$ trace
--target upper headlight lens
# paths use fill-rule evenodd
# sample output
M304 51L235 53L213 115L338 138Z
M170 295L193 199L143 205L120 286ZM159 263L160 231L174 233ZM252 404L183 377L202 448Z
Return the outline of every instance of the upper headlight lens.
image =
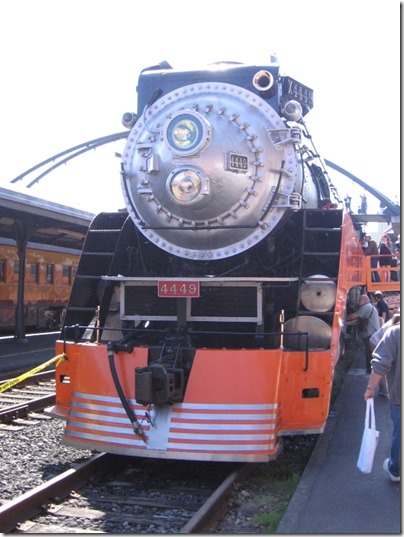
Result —
M187 150L195 146L199 138L198 134L200 130L195 120L181 119L179 121L175 120L172 125L169 129L171 128L171 137L169 138L173 146L177 149L183 149Z
M210 126L204 118L195 112L190 113L179 113L173 118L168 123L165 130L166 139L172 150L181 155L189 155L195 153L205 146L210 139Z

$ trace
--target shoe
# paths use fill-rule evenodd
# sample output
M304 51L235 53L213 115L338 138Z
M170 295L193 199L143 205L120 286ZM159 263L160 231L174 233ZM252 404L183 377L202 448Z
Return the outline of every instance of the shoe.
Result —
M383 467L383 468L388 474L391 480L395 482L400 482L400 476L397 477L392 474L391 473L389 469L388 464L390 459L388 458L384 460Z
M379 391L378 395L382 397L387 397L388 395L387 393L381 392Z

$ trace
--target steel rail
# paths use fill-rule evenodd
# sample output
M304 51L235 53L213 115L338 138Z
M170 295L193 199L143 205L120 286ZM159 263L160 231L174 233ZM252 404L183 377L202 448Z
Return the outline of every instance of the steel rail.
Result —
M9 423L16 419L26 417L31 412L39 411L44 409L48 406L55 404L55 393L50 393L50 394L30 399L30 400L13 404L0 408L0 423ZM30 386L39 381L44 381L53 379L55 374L54 370L52 371L44 371L33 375L23 380L16 385L17 389L26 386ZM9 379L0 382L0 384L6 383L15 379ZM2 394L0 394L0 401L2 401ZM16 399L18 399L18 395L16 395Z
M25 417L31 412L42 410L48 406L55 404L55 394L51 394L36 398L24 403L14 404L16 405L11 405L0 410L0 423L8 423L16 419L20 418Z
M67 497L72 490L76 490L82 486L98 471L110 468L116 458L112 455L107 453L99 453L74 469L69 470L43 484L0 506L0 533L10 532L18 528L19 524L43 513L47 513L50 504L60 501ZM228 476L210 496L207 500L178 533L199 533L214 523L214 518L226 499L234 483L247 475L252 468L252 465L245 464Z
M253 469L251 464L245 464L237 470L231 473L212 494L208 499L192 517L181 529L179 533L183 534L198 533L202 533L212 521L218 511L226 499L230 490L235 482L243 478Z
M19 386L29 385L37 381L50 380L54 378L55 376L55 371L53 368L52 370L44 371L34 374L27 378L21 381L18 385ZM4 383L6 383L11 381L16 377L12 378L4 379L0 380L0 385Z
M109 464L108 458L112 460L111 454L99 453L74 469L70 469L58 476L42 484L14 499L0 506L0 532L4 533L14 530L18 524L32 517L41 513L47 505L57 500L65 498L72 490L81 486L101 468L108 468Z

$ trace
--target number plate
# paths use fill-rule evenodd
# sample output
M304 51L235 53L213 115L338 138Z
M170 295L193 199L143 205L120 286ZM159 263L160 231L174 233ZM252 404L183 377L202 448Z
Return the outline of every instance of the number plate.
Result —
M231 152L226 154L226 159L225 168L230 171L243 172L248 172L248 156Z
M162 280L158 282L158 296L161 297L173 298L182 297L200 297L200 288L199 281L183 281L179 280L173 281L168 281Z
M287 95L291 98L298 101L301 104L305 106L309 109L313 109L313 90L308 87L289 77L284 77L282 94Z

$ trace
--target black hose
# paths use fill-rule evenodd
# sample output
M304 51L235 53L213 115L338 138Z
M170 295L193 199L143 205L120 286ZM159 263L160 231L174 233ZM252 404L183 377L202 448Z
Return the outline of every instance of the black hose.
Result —
M114 384L121 402L127 415L129 419L132 424L133 429L136 434L142 437L143 441L146 441L144 432L140 424L137 420L136 415L132 410L127 400L120 384L115 365L114 360L114 351L112 342L108 342L107 346L108 352L108 357L110 369Z

